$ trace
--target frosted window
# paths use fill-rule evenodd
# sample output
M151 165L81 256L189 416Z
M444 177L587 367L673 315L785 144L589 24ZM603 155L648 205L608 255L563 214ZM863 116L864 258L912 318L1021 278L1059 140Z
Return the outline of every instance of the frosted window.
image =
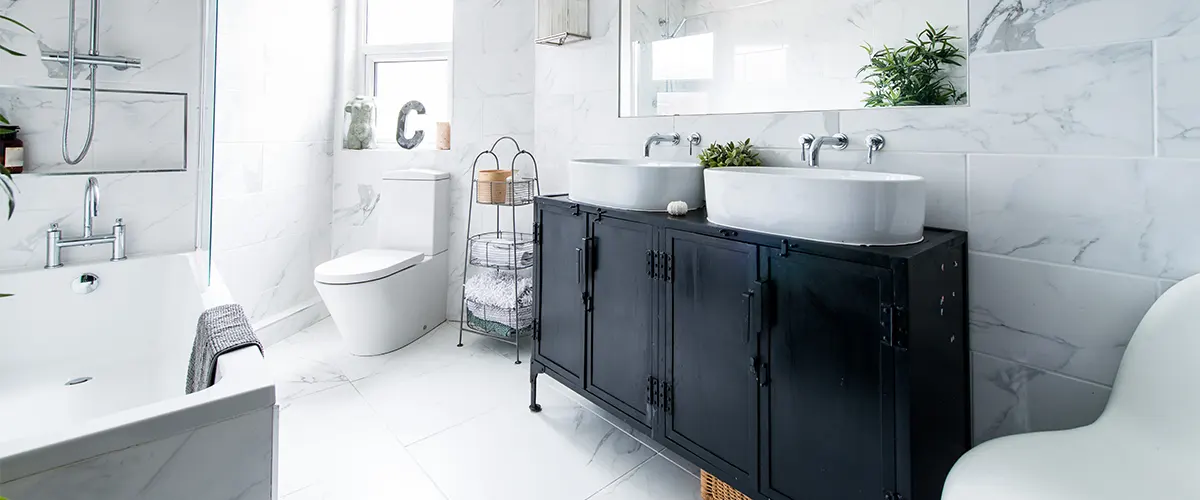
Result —
M654 81L675 80L709 80L713 78L714 60L714 40L712 32L652 42L652 77Z
M380 62L375 64L375 94L378 111L377 143L382 147L397 146L395 139L399 110L410 100L420 101L426 108L426 115L411 113L406 122L406 135L411 138L417 130L424 130L426 138L420 148L433 147L437 121L449 121L450 115L449 79L450 75L449 61L445 60L403 62Z
M367 0L367 13L366 40L368 45L392 45L422 43L439 43L450 42L452 37L452 0Z

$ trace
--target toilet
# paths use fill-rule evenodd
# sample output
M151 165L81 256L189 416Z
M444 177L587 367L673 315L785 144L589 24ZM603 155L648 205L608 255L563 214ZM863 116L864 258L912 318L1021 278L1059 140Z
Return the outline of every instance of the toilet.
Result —
M446 173L429 170L401 170L386 172L383 177L381 197L374 214L378 219L376 246L325 262L315 268L315 286L326 305L349 352L359 356L374 356L398 350L419 338L446 320L448 257L450 175Z

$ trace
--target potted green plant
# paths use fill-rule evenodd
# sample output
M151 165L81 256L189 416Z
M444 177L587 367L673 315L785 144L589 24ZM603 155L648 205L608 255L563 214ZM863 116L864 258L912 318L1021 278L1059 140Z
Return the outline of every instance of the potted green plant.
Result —
M705 168L711 168L745 166L753 167L762 165L758 152L754 151L749 139L742 142L731 142L725 145L714 143L703 150L698 156L699 163Z
M956 87L947 72L952 67L959 67L966 58L954 42L960 38L948 34L948 26L937 29L927 22L926 28L919 33L916 40L906 39L904 45L898 48L884 47L878 51L869 44L861 46L869 54L870 62L858 71L863 83L871 86L864 100L865 107L875 107L959 104L967 95Z
M11 219L15 209L15 191L16 187L10 171L0 164L0 191L3 191L6 196L8 209L7 218ZM10 17L0 15L0 22L12 24L31 33L33 32L30 28ZM0 51L9 55L22 58L25 54L16 51L10 48L0 44ZM0 112L0 124L9 124L7 118Z

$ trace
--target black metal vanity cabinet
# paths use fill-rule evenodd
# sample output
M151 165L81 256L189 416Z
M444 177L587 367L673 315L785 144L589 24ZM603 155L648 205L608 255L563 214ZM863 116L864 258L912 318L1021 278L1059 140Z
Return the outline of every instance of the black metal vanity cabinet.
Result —
M536 402L536 376L546 373L617 417L754 498L780 500L938 500L946 472L970 446L966 308L966 234L928 228L924 243L890 248L855 247L793 240L707 224L703 209L682 217L604 209L553 196L536 200L535 347L531 367L532 410L541 411Z

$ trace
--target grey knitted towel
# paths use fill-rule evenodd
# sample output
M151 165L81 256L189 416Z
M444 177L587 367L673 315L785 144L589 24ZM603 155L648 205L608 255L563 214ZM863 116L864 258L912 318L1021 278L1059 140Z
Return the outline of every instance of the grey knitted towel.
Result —
M236 304L230 304L215 307L202 313L199 319L191 355L187 379L186 393L189 394L212 386L215 381L217 360L220 355L243 347L256 346L262 354L263 346L256 336L241 306Z

